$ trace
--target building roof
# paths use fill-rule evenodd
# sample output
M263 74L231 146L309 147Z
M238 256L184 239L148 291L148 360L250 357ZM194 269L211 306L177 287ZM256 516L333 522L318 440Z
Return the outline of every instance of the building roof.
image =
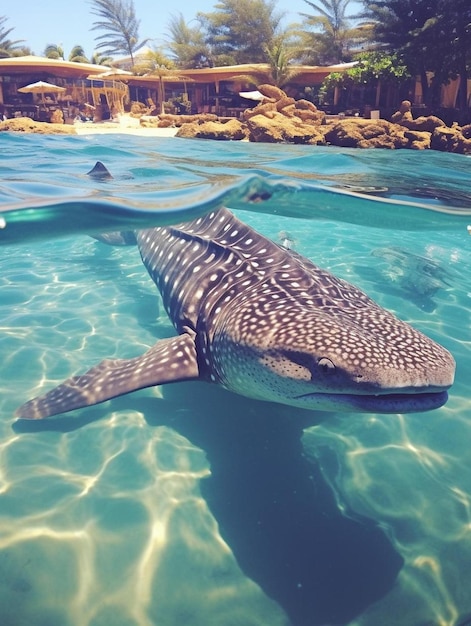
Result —
M254 76L266 74L270 73L270 66L267 64L239 64L241 65L223 66L209 68L189 69L181 69L175 70L179 77L174 77L170 74L163 77L164 82L169 83L180 83L185 82L183 77L187 77L188 81L199 83L211 83L223 81L229 81L253 75ZM342 72L357 64L355 62L328 66L291 66L295 74L293 79L288 82L299 84L313 84L321 83L326 76L333 72ZM150 74L141 76L135 75L126 77L127 84L153 85L159 81L159 77L155 75Z
M77 77L95 73L101 73L108 68L104 66L84 63L79 63L57 59L53 59L31 55L26 55L28 56L0 58L0 74L47 72L59 77Z
M31 55L19 57L0 58L0 74L20 74L45 72L61 78L81 78L96 74L100 74L109 69L107 66L81 63ZM187 77L188 81L199 83L211 83L228 80L232 80L250 75L256 76L270 73L270 65L263 64L245 64L195 69L179 69L176 76L169 75L162 78L166 83L181 83L185 82L183 77ZM343 71L356 64L354 62L328 66L291 66L296 74L290 82L298 84L312 84L320 83L329 73ZM131 84L153 86L159 81L159 77L150 75L144 76L131 75L126 77L126 83Z

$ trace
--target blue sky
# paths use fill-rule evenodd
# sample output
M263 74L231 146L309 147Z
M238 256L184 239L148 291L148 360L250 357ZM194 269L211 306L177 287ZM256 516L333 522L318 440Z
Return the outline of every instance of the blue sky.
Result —
M48 43L64 45L66 56L74 45L82 45L87 55L91 55L95 47L95 38L99 32L89 30L97 18L91 14L89 2L81 0L67 2L63 0L23 0L7 3L0 10L0 15L8 18L6 26L15 28L10 37L15 40L23 38L35 54L41 54ZM168 22L172 14L182 13L188 22L194 17L198 11L210 12L218 0L178 0L178 2L153 2L149 0L134 0L136 15L141 20L140 33L141 38L152 38L152 45L160 45L164 43ZM300 21L299 12L310 12L310 6L302 0L278 0L277 9L286 12L286 23ZM357 10L358 3L352 1L352 10Z

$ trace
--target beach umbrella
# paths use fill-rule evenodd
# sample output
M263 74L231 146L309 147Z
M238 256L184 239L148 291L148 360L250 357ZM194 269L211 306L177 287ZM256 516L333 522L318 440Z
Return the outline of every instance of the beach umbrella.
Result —
M89 75L87 78L90 80L126 80L126 77L133 76L132 72L124 70L117 68L112 68L108 70L98 74Z
M66 88L62 87L43 81L37 81L39 82L32 83L18 89L18 92L25 93L34 93L42 95L42 99L44 102L44 94L49 93L61 93L66 91Z
M252 100L256 101L260 101L264 99L265 97L260 91L256 90L255 91L245 92L239 92L239 96L243 97L243 98Z

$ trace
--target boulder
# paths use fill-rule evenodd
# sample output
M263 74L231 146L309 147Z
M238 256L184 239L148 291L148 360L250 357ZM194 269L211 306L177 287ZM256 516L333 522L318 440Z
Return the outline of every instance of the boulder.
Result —
M257 87L258 91L267 98L273 99L273 101L277 101L283 98L287 97L287 94L280 88L270 84L262 84Z
M218 121L209 121L201 123L197 122L192 122L184 124L180 127L176 134L177 137L206 139L223 140L241 140L246 138L247 134L245 124L234 118L224 122Z
M407 130L404 132L404 136L409 142L407 146L408 148L417 150L430 149L431 145L431 133L422 131L417 131Z
M318 126L303 123L299 118L295 117L289 118L278 112L272 119L260 114L250 117L246 122L249 132L249 140L255 142L260 142L279 143L284 142L291 143L314 144L318 145L325 143L324 136Z
M459 127L455 127L451 128L444 126L435 129L431 137L431 148L439 151L452 152L464 154L471 154L471 139L465 137Z
M296 108L295 115L304 122L312 124L317 125L325 124L326 120L326 116L325 112L314 109L306 109L298 107L299 102L296 102Z
M405 138L403 129L399 126L383 120L366 120L359 118L351 118L335 122L332 126L326 126L325 138L328 143L341 147L382 148L393 149L406 147L408 142Z
M214 114L177 115L175 114L161 114L157 116L144 116L141 120L141 125L145 127L157 127L161 128L176 127L180 127L184 124L193 123L202 123L208 121L218 121L218 116Z
M318 110L315 104L309 101L304 99L301 99L296 101L296 108L302 110L307 110L315 112L319 111Z
M419 131L428 132L432 133L435 128L442 127L446 126L445 122L436 116L430 115L432 116L421 116L413 120L409 121L404 121L400 124L411 130Z
M411 111L412 106L410 101L404 100L401 104L398 111L394 113L391 117L391 122L398 124L403 124L403 121L407 123L413 120L413 117Z
M270 101L272 102L265 101L260 103L255 107L251 109L246 109L243 113L243 118L246 120L258 115L263 115L270 119L274 117L277 112L276 101Z
M22 132L26 133L49 134L77 134L75 129L72 125L58 124L53 124L45 122L38 122L26 117L16 118L8 119L0 123L0 131Z
M286 96L283 97L276 101L276 111L281 112L285 109L289 107L293 107L294 110L295 108L295 102L296 102L294 98Z
M461 128L461 132L464 138L467 139L471 139L471 124L467 124L469 125L466 125Z

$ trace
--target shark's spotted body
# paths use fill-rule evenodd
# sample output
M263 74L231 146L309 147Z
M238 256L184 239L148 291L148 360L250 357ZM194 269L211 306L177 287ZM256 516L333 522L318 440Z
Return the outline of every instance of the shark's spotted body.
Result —
M127 360L106 360L82 376L73 377L48 393L25 404L17 411L20 417L39 418L98 403L140 388L184 380L203 380L219 384L242 395L311 409L386 412L404 412L429 410L441 406L447 399L446 389L453 383L455 363L448 351L379 306L357 288L319 268L293 251L280 247L240 221L228 210L223 209L185 224L137 231L136 240L144 263L162 295L166 309L178 333L177 337L160 341L142 356ZM129 243L129 239L104 235L103 239L116 243Z

